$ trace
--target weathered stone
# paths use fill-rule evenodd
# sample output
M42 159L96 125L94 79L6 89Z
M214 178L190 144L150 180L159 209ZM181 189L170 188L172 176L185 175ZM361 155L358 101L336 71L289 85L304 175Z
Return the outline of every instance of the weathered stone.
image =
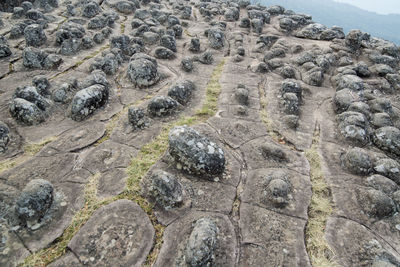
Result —
M189 51L196 52L200 52L200 42L199 38L191 38L190 44L189 47Z
M177 52L176 42L175 37L168 35L163 35L160 40L160 45L169 49L174 52Z
M300 84L294 80L287 79L282 82L282 85L281 90L282 94L289 93L295 93L299 100L303 99L302 98L302 88Z
M182 105L183 105L187 104L190 99L191 96L195 89L195 85L192 81L188 80L184 80L184 81L179 82L173 86L168 90L168 96L174 99Z
M384 127L383 127L376 130L373 136L373 141L377 147L381 148L381 149L397 155L400 155L400 130L394 127L388 126Z
M38 93L43 96L50 95L50 91L51 85L46 76L42 75L37 75L39 76L35 76L32 81L32 85L34 85L35 86Z
M224 151L217 145L201 135L196 131L186 126L181 126L179 127L174 127L169 134L169 154L174 158L177 163L178 167L195 174L218 175L222 174L225 169L225 160Z
M146 126L145 112L142 108L131 107L128 111L128 119L132 126L136 128L142 128Z
M171 209L178 206L182 204L183 198L183 188L179 181L171 174L164 171L158 170L151 173L150 178L151 181L147 189L149 197L154 200L155 203L161 207L166 210Z
M172 98L171 97L157 96L152 99L149 103L147 108L150 115L155 116L159 116L157 117L169 115L176 111L178 107L178 102L176 101Z
M379 218L384 218L392 215L396 211L396 207L392 199L382 192L374 189L367 189L362 191L358 193L359 202L362 208L368 215Z
M294 93L284 93L283 96L285 111L288 114L292 114L296 115L299 114L299 101L297 95Z
M207 218L200 218L195 224L192 232L189 238L185 253L186 262L189 266L196 267L203 266L207 266L211 265L214 257L214 251L218 241L218 234L219 230L215 223L211 219Z
M49 209L52 204L53 200L53 185L49 182L45 180L41 179L36 179L29 182L25 187L18 198L16 202L15 211L22 225L30 228L36 224L39 223Z
M183 58L181 62L181 69L185 71L186 72L191 72L193 69L194 68L193 61L191 58Z
M224 48L224 40L225 36L223 32L221 30L217 29L210 29L208 32L208 39L210 47L214 49L221 49L223 46Z
M352 173L361 175L362 174L364 175L370 173L372 170L372 164L370 156L363 149L359 148L352 148L343 156L342 161L345 168Z
M10 131L7 125L4 123L0 121L0 153L2 153L6 151L7 150L7 146L10 140Z
M175 53L171 50L167 48L163 47L157 47L154 52L154 56L159 59L165 59L170 60L175 58L176 57Z
M13 117L17 120L28 125L33 125L38 124L44 121L45 119L45 113L34 104L24 99L18 98L14 98L16 99L13 99L10 105L10 112Z
M394 181L396 183L400 185L400 165L396 160L388 158L384 158L375 162L373 167L375 171L379 174L387 177Z
M101 12L101 9L99 5L95 2L89 2L89 3L83 6L82 12L82 16L89 18L93 18L94 17Z
M209 51L207 51L205 52L199 56L198 61L199 59L199 62L207 65L211 65L214 61L214 59L213 54Z
M135 7L134 3L127 1L119 1L114 5L117 10L118 11L124 14L130 14L134 12L136 8L136 5Z
M380 191L384 193L389 196L396 192L399 188L399 187L395 182L384 176L377 174L371 176L367 178L366 182L368 186Z
M119 200L100 208L99 208L72 239L69 243L68 246L79 259L82 264L108 265L133 266L140 266L144 263L153 243L154 235L154 229L149 219L144 211L134 202L127 200ZM118 219L114 217L117 213Z
M31 46L37 47L41 46L46 43L47 38L45 33L41 25L36 24L32 24L27 26L24 31L24 34L27 46Z
M71 118L77 121L81 121L85 119L90 115L97 109L103 106L107 102L109 93L108 88L102 85L98 84L86 88L81 90L76 93L72 100L71 109Z
M26 86L22 87L18 87L15 91L13 97L16 98L21 98L33 103L34 104L39 108L44 111L50 106L50 104L48 100L38 93L35 87L31 86Z
M338 117L340 133L349 141L364 145L370 140L369 133L368 122L366 118L363 113L353 112L347 111L340 114Z
M371 119L371 123L374 127L379 128L387 126L393 126L393 124L389 114L382 112L384 113L375 113L373 114Z
M336 92L334 99L334 103L337 111L340 112L346 111L350 106L352 103L357 102L363 98L358 93L351 90L347 88L346 88Z
M133 60L129 63L128 70L127 72L131 82L140 87L147 87L153 85L158 82L160 78L158 73L157 66L153 61L145 57L141 57Z

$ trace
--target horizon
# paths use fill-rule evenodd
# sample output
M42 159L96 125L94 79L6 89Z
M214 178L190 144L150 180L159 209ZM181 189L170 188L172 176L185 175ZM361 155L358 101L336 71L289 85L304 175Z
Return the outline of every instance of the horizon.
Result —
M373 12L381 15L400 14L400 1L396 0L382 0L378 2L374 0L333 0L336 2L349 4L353 6L357 7L366 11Z

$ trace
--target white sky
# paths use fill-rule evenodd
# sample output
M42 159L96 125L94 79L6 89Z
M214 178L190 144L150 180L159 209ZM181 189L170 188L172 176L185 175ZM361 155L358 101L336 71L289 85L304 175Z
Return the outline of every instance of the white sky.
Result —
M385 14L394 13L400 14L400 0L347 0L334 0L337 2L341 2L351 4L358 7L363 9L381 14Z

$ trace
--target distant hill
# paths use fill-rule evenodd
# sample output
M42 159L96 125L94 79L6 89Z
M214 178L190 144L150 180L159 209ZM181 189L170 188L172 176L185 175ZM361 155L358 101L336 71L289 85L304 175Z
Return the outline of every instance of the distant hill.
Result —
M359 29L369 33L373 36L388 40L400 45L400 15L398 14L381 15L373 12L366 11L354 6L329 0L306 0L302 1L296 0L259 0L254 2L268 6L275 5L280 5L288 9L290 9L298 13L305 13L313 16L313 20L327 26L331 26L335 25L343 27L346 33L352 29Z

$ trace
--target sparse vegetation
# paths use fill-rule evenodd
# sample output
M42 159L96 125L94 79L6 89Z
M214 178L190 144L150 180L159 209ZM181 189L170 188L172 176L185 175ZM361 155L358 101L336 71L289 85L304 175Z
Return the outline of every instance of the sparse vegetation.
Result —
M25 145L23 149L25 154L29 156L32 156L36 154L46 145L51 142L55 141L58 138L54 137L49 137L37 143L29 143Z
M206 99L201 110L203 112L191 117L183 117L164 126L160 134L151 142L143 146L136 157L132 159L131 163L127 170L129 176L125 191L120 195L113 198L101 199L97 198L97 186L99 174L94 175L85 187L85 202L84 207L75 214L70 224L61 237L57 239L51 247L42 250L29 256L21 266L44 266L52 262L64 254L71 239L88 220L97 209L119 199L126 199L131 200L138 204L147 214L152 223L156 233L156 239L151 252L148 256L144 266L152 266L155 262L163 242L162 239L165 228L166 227L159 223L153 211L153 207L146 199L141 196L140 182L150 169L161 157L166 151L168 147L168 134L170 129L175 126L182 125L186 125L190 126L203 121L214 115L217 110L217 104L218 98L221 88L219 81L225 63L224 59L215 69L207 86L206 91ZM106 136L101 139L100 143L107 140L116 123L124 112L122 111L113 117L107 127Z
M98 180L100 176L99 174L96 174L90 178L90 179L84 190L84 201L85 199L84 207L76 213L72 219L70 224L64 232L62 236L55 240L54 244L48 248L39 251L33 254L26 258L24 262L21 266L31 267L35 266L45 266L60 257L66 252L67 246L69 242L72 238L79 230L89 219L94 212L100 207L113 202L116 198L100 199L97 196L97 188Z
M216 113L217 109L217 104L219 95L221 91L221 86L219 82L223 69L226 60L222 60L217 66L214 70L211 76L211 78L207 85L206 94L206 98L205 103L204 103L202 108L196 112L197 117L198 116L204 116L208 117L212 116Z
M318 151L319 147L319 130L317 129L314 135L313 142L311 148L304 153L309 162L311 171L310 172L310 176L312 187L312 194L311 203L308 210L309 219L306 228L305 236L306 242L306 248L313 266L324 267L336 266L334 259L334 255L325 238L325 228L328 217L332 214L334 209L332 205L331 194L330 189L324 178L321 167L321 159Z

